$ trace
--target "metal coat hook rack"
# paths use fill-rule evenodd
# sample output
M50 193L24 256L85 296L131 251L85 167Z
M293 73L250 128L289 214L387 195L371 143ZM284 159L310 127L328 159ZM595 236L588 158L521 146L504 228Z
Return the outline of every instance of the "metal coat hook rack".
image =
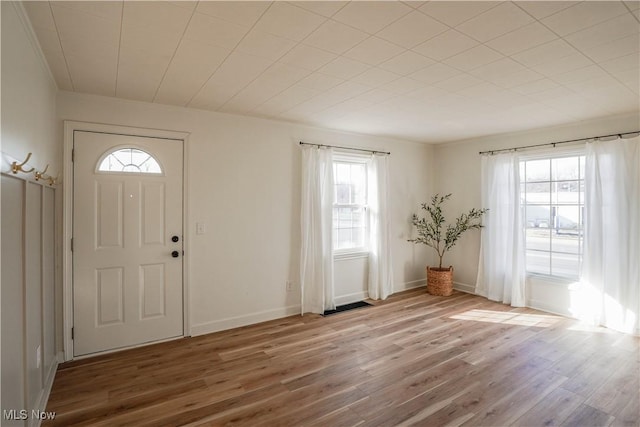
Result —
M49 167L49 163L42 171L38 171L34 168L25 168L25 167L31 158L32 154L30 151L25 159L21 164L14 160L11 164L11 170L13 174L17 174L19 172L27 173L28 174L34 172L35 181L45 181L51 186L56 185L59 179L59 174L56 176L47 175L46 173Z
M35 171L34 176L35 174L35 180L38 181L41 179L46 180L48 180L50 177L47 175L45 175L46 171L48 170L49 164L47 164L44 170L40 172L39 171Z
M32 154L33 153L29 152L26 158L22 163L18 164L17 161L12 162L11 167L12 173L16 174L19 172L30 173L34 171L34 168L29 169L27 170L23 168L31 158Z

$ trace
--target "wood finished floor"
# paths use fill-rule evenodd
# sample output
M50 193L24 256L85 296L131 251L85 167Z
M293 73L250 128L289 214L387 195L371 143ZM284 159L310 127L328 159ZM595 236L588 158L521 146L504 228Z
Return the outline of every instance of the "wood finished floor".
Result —
M458 292L449 297L434 297L419 289L397 294L375 306L325 317L314 315L297 316L218 333L164 343L60 365L46 410L57 412L56 419L43 425L159 426L198 425L295 426L389 426L406 425L429 426L640 426L640 339L599 328L585 328L576 321L529 309L517 309Z

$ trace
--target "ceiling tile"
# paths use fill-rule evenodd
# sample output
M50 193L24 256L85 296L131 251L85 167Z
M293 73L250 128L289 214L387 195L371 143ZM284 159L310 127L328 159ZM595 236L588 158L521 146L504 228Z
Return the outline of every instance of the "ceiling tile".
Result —
M532 66L543 63L548 62L577 53L577 50L572 47L563 40L562 39L558 39L510 56L515 60L527 66Z
M66 55L83 56L91 59L98 51L103 60L117 60L117 54L120 43L120 23L91 15L76 9L66 8L52 3L52 10L61 44Z
M117 71L115 62L98 57L90 58L71 55L66 55L66 61L68 65L71 78L74 86L74 90L81 92L109 96L115 96L116 80L116 73Z
M597 62L602 62L635 53L640 52L640 39L637 35L633 35L600 45L584 49L582 51L585 55Z
M591 60L580 53L576 53L556 60L532 66L531 69L548 77L579 69L594 64Z
M502 76L493 78L491 82L501 87L506 89L510 89L516 86L544 78L542 74L536 72L530 69L525 69L515 73L509 74Z
M165 56L168 60L173 55L178 46L181 36L179 32L162 31L161 29L152 29L143 27L131 26L123 26L120 47L120 51L124 50L140 52L142 55L146 53Z
M432 84L437 82L442 81L457 75L462 74L462 72L445 64L441 63L438 63L418 71L414 73L409 76L411 78L427 84Z
M552 80L560 84L566 84L576 82L603 77L607 77L607 71L603 70L600 66L594 65L589 65L582 68L576 69L566 72L553 75Z
M298 44L279 60L282 62L308 69L314 71L336 58L337 55L320 49L302 44Z
M365 63L372 65L377 65L399 54L404 51L402 48L379 38L372 36L345 53L344 56Z
M434 61L424 56L411 51L407 51L378 65L381 68L393 72L400 75L407 75L433 64Z
M621 2L599 1L586 1L563 10L553 15L543 19L542 23L559 35L564 36L589 27L617 16L628 13L628 11Z
M413 9L401 3L388 1L362 2L355 1L348 4L332 17L332 19L366 32L370 34L374 34L401 17L412 11Z
M436 60L443 60L478 45L478 42L463 34L454 30L449 30L413 48L414 51Z
M563 38L578 49L584 49L596 46L617 40L629 36L634 35L637 37L640 31L640 25L636 19L630 14L625 14L602 23L574 33Z
M405 77L401 77L380 87L382 89L388 91L397 95L404 94L418 89L424 86L423 83L414 79Z
M503 58L501 59L477 68L471 71L470 74L484 80L494 82L494 80L498 79L507 75L522 71L525 67L509 58Z
M118 1L106 1L102 2L92 1L55 1L55 7L63 7L76 10L93 16L113 21L120 22L122 15L122 2ZM49 5L49 2L39 1L33 3L39 3L45 5L48 9ZM27 4L32 2L24 2Z
M450 26L454 27L500 4L500 2L494 1L430 1L420 8L419 10L436 19Z
M466 96L472 98L483 98L491 96L498 93L504 92L505 90L491 83L485 82L473 86L460 93Z
M578 1L543 1L538 0L534 1L518 1L516 4L537 19L541 19L554 14L560 11L579 3Z
M371 68L369 65L344 57L337 57L336 59L330 62L318 70L319 72L343 79L349 79Z
M496 50L505 55L511 55L551 41L558 38L556 35L538 22L534 22L525 26L496 38L487 42L486 45Z
M73 86L71 81L69 72L56 30L47 30L38 26L34 30L38 38L44 55L58 87L63 90L73 90Z
M337 54L341 54L353 47L367 38L367 34L363 32L333 21L327 21L311 34L304 40L305 44L332 52Z
M29 17L30 22L34 28L39 28L55 32L57 31L55 21L54 21L49 2L43 1L31 1L29 2L23 2L24 7Z
M230 50L183 38L167 70L160 86L154 98L154 102L185 106L230 53Z
M291 3L297 6L326 17L331 17L348 3L348 1L295 1Z
M505 2L457 26L456 29L461 32L481 42L485 42L533 22L532 17L510 2Z
M479 45L443 61L446 64L464 71L469 71L502 58L502 55L483 45Z
M148 102L152 102L169 63L169 59L162 56L134 51L122 50L119 55L116 91L116 97L132 99Z
M173 5L167 2L155 1L125 1L122 16L122 26L150 27L159 28L168 31L178 31L183 32L187 25L191 17L192 13L189 9Z
M451 90L435 86L424 86L406 94L405 97L416 99L424 102L425 101L435 104L444 98L453 95ZM446 86L452 86L454 85L445 83L459 77L462 78L458 81L466 81L464 75L460 75L451 79L447 79L440 82L437 84L442 84ZM407 109L401 104L407 100L401 96L393 100L397 102L396 107L400 109ZM474 85L466 86L467 88Z
M538 92L527 95L532 98L543 102L551 100L555 98L565 98L569 96L575 95L575 93L563 86L559 86L557 87Z
M471 75L464 73L448 79L435 83L434 86L441 89L451 92L456 92L463 91L468 88L481 83L481 80Z
M236 2L228 1L199 1L196 10L197 12L222 19L230 22L244 26L248 28L255 24L255 23L270 5L272 3L268 1L240 1Z
M262 104L287 88L287 86L270 82L267 84L262 80L262 76L260 76L223 105L218 111L237 114L245 114Z
M211 109L215 109L219 108L230 99L239 91L261 74L265 70L274 62L264 58L246 54L239 52L232 52L214 74L206 83L201 90L188 105L196 108Z
M248 28L234 23L228 22L218 18L199 13L195 13L192 18L184 35L184 38L204 43L229 49L233 49L242 39L247 32Z
M316 72L300 80L297 84L300 86L308 88L315 89L320 91L324 91L332 88L346 81L343 79Z
M323 97L327 100L331 100L335 104L346 100L371 90L371 87L369 86L351 81L347 81L325 92L321 97Z
M556 88L560 85L552 80L547 78L543 78L520 85L511 88L510 90L526 95L551 89Z
M396 95L392 92L384 89L379 88L375 88L356 97L360 99L374 103L382 102Z
M394 73L378 68L371 68L363 73L356 76L351 79L351 81L364 84L373 87L377 87L402 77Z
M624 56L620 57L600 63L599 65L607 71L610 72L623 71L640 68L640 53L636 52L629 55Z
M296 83L311 74L311 71L306 69L290 65L280 62L276 62L267 69L257 80L259 80L264 84L280 84L285 85L288 87Z
M236 51L257 56L268 58L273 60L277 60L289 51L295 46L295 42L284 38L276 36L253 29L247 34L237 46Z
M294 85L275 96L267 101L256 110L265 109L274 115L276 115L290 109L301 103L310 100L323 92L311 88L303 87L299 85Z
M175 2L56 2L32 2L24 5L58 87L63 89L256 116L328 125L344 130L384 132L396 137L438 142L486 134L559 124L598 116L640 111L640 41L637 20L640 10L637 2L491 2ZM459 26L467 35L445 25ZM545 22L530 21L530 16ZM561 31L564 40L553 31Z
M324 22L326 18L301 8L288 3L279 1L273 3L269 9L265 12L256 24L254 29L262 31L279 36L299 41L303 39L307 36Z
M620 71L613 74L616 78L616 79L620 80L623 84L635 93L640 95L640 78L638 77L640 74L639 70L635 69L637 70L632 70Z
M640 0L632 0L628 1L623 1L624 4L632 11L640 9Z
M447 30L447 26L417 11L414 11L391 24L376 34L379 37L406 48L411 48Z
M408 1L403 1L403 3L412 8L417 9L427 3L427 1L422 1L410 0L406 0Z

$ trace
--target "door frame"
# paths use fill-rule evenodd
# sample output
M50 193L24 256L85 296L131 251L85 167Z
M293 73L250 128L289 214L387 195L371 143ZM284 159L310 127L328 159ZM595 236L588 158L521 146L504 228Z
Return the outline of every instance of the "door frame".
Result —
M191 325L189 311L190 306L189 293L189 283L188 279L190 270L189 254L191 249L189 235L189 219L188 174L189 132L183 132L105 124L64 120L63 173L62 187L63 193L62 268L62 304L63 326L62 333L64 349L62 362L112 352L107 351L86 356L74 358L72 334L73 320L73 254L71 250L71 241L73 230L73 170L72 153L75 131L83 131L166 139L181 140L183 145L183 196L183 246L185 253L183 259L183 333L182 337L191 336Z

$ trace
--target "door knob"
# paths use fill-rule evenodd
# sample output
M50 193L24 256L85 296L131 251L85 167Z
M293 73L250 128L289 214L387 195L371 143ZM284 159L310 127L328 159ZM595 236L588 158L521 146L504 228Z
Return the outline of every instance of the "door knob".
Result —
M176 235L175 235L171 237L172 242L177 242L179 241L179 237Z
M171 254L171 256L175 258L179 257L179 252L177 251L172 251Z

